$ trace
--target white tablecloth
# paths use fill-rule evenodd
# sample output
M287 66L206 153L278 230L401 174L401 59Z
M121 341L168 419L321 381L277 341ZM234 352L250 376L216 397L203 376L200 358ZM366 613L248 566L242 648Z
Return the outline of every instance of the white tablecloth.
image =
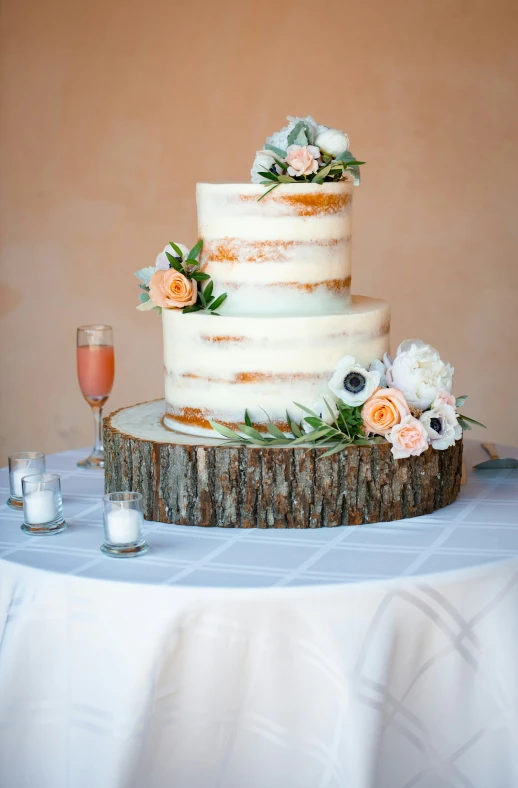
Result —
M102 474L76 470L77 451L49 457L48 467L61 472L68 531L52 537L28 537L20 531L21 516L0 506L0 788L421 788L516 788L518 777L518 471L471 473L457 503L433 515L397 523L295 532L205 529L148 524L149 554L132 560L113 560L100 554ZM485 458L478 446L468 444L467 465ZM0 470L0 496L7 497L7 473Z

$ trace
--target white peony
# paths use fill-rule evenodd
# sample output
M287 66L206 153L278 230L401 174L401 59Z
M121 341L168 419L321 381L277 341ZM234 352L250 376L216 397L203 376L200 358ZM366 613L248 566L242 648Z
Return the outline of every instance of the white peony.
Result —
M278 174L281 171L275 163L274 156L269 151L262 150L257 152L251 171L251 183L260 183L266 180L263 176L259 175L259 172L268 172L271 168L275 166L275 170Z
M339 130L331 128L326 128L319 132L315 140L315 145L317 145L323 153L333 157L333 158L348 150L349 146L349 139L346 133Z
M279 131L266 138L266 143L286 151L288 147L288 136L298 123L302 120L308 124L312 134L312 138L307 142L312 145L316 136L321 130L328 128L319 124L310 116L303 118L287 116L288 124Z
M327 424L332 424L338 417L338 411L334 402L330 396L327 397L321 396L309 406L309 410L311 410ZM311 432L314 428L303 419L310 414L308 414L304 411L302 415L301 427L305 433Z
M155 270L167 270L171 267L168 259L165 252L167 252L174 257L178 257L175 251L169 243L160 254L156 257L155 266ZM184 258L188 254L189 250L185 245L181 244L175 242L182 252Z
M403 392L410 406L423 410L428 409L437 396L441 388L451 393L454 369L448 364L442 361L436 349L420 340L407 340L399 346L391 367L387 371L387 383Z
M434 449L443 450L453 445L455 441L461 438L462 430L458 422L457 415L454 408L450 404L441 403L436 407L423 413L420 418L420 421L424 426L431 444Z
M348 355L342 358L336 365L334 374L328 384L330 389L336 397L340 399L349 406L357 406L363 404L373 393L379 385L380 379L380 372L376 370L368 371L356 362L353 356Z

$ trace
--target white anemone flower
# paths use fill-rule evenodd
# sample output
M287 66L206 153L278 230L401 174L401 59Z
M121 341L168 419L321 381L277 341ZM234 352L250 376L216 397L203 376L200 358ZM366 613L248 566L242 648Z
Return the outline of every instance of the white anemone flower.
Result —
M374 392L378 388L380 381L380 372L376 370L367 370L356 362L353 356L348 355L343 357L337 364L333 375L329 383L329 387L335 396L346 404L352 406L362 405Z

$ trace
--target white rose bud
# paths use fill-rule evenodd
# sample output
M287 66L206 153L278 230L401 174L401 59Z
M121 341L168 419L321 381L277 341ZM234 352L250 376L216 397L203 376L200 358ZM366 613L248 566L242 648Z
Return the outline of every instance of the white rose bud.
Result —
M346 134L336 129L326 129L319 132L315 140L315 145L319 147L322 152L330 156L335 157L347 150L349 146L349 138Z

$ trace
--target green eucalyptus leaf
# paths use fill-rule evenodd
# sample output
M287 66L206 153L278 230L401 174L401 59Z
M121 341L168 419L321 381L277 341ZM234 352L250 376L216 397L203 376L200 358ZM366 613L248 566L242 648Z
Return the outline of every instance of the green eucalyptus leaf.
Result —
M459 407L463 405L466 401L468 397L468 395L462 395L458 397L457 396L455 403L456 407Z
M319 417L313 417L309 416L304 418L304 421L314 428L319 428L323 426L323 420Z
M213 311L219 308L227 298L227 294L225 293L216 298L216 299L210 306L211 311Z
M466 431L471 431L472 429L471 425L461 417L459 415L458 420L458 422L462 429Z
M203 241L201 238L189 252L187 256L190 259L197 259L203 247Z
M318 415L314 412L308 408L294 401L294 405L309 415L318 418Z
M287 156L287 151L283 151L283 150L275 146L268 143L267 142L264 146L264 150L266 150L270 151L274 153L282 159L283 159Z
M279 182L269 188L264 194L263 194L259 197L257 201L261 201L263 199L272 191L277 188L280 184L280 182ZM263 183L263 185L269 185L268 182L267 183Z
M303 435L292 442L292 445L298 445L304 443L311 443L321 437L328 434L328 429L326 426L325 428L317 429Z
M269 434L276 438L284 439L286 437L282 431L274 424L270 422L265 425Z
M354 179L355 184L358 185L360 181L360 170L358 166L354 165L355 166L349 166L347 167L347 171L351 173Z
M346 150L339 154L335 157L335 160L345 162L343 163L356 162L356 157L348 150Z
M143 292L139 294L139 300L141 303L145 303L149 301L150 301L150 297L148 293L147 292Z
M485 425L478 421L466 416L463 414L459 414L459 417L463 419L464 421L486 429L486 425Z
M208 282L203 291L204 296L208 304L212 299L213 286L213 282L212 280Z
M174 269L183 274L184 274L184 270L182 264L178 259L174 257L168 252L165 252L166 256L170 264L170 267L174 268Z
M147 292L149 292L149 287L146 285L139 283L138 286L140 288L144 291Z
M139 281L143 283L144 285L149 286L150 281L157 269L153 266L149 266L139 270L139 271L135 272L135 275Z
M306 146L310 145L308 135L306 132L306 128L303 128L298 134L296 138L292 144L295 144L301 146Z
M209 421L212 428L223 436L239 442L244 442L243 437L238 434L225 426L213 421Z
M252 427L245 424L238 424L238 429L245 434L248 438L254 439L263 443L265 442L265 436Z
M293 421L288 421L291 431L295 437L296 438L302 437L303 433L299 426Z
M318 460L328 457L341 451L347 446L347 442L343 441L332 447L319 456Z
M284 172L286 172L288 168L288 166L285 162L278 159L275 159L275 161L276 165L280 167Z
M333 166L331 162L330 164L316 172L313 177L311 182L315 183L319 183L323 182L324 178L328 175Z
M185 314L191 312L196 312L202 310L203 308L200 304L196 303L196 304L183 308L182 313Z
M181 260L183 260L184 253L182 251L174 242L170 241L170 245L173 249L176 254L180 259Z
M282 183L294 183L296 182L294 178L288 175L282 175L282 174L277 176L279 182Z
M195 271L190 278L191 278L199 282L205 281L211 279L210 275L200 271Z
M288 146L295 144L301 145L305 145L309 144L309 138L311 134L309 127L305 121L301 120L296 124L289 134L287 140ZM304 135L305 142L297 142L301 133L305 134Z
M266 180L271 181L277 182L278 181L280 176L269 171L267 172L263 171L258 173L260 176L265 178Z

